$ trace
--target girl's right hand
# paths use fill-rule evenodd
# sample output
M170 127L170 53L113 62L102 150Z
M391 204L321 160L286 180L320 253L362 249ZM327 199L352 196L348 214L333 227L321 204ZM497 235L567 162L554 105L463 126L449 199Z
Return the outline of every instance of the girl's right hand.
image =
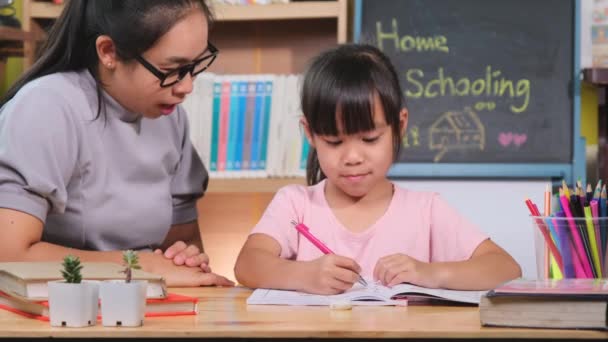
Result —
M339 294L351 288L358 279L361 268L354 260L347 257L332 254L328 254L311 261L307 265L307 271L305 275L305 285L303 290L310 293L328 295Z

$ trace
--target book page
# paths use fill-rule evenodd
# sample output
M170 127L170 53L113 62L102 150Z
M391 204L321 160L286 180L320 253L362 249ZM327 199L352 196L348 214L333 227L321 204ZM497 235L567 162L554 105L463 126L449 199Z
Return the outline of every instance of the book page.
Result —
M403 284L398 284L390 289L391 293L398 298L403 296L408 297L420 297L445 300L475 304L479 304L482 296L488 291L471 291L457 290L439 289L427 288L405 283Z
M369 285L366 287L357 283L350 289L341 294L333 295L317 295L294 291L263 289L256 289L247 300L247 304L255 305L259 304L282 305L313 305L328 306L333 302L350 301L352 305L367 306L394 305L406 305L408 301L402 300L391 300L391 290L384 286L375 283L370 279L366 279Z
M475 304L479 304L482 296L488 291L463 291L426 288L410 284L400 284L390 288L382 285L371 279L365 279L368 285L367 287L355 282L352 288L341 294L333 295L316 295L293 291L265 289L258 289L248 298L247 303L252 304L298 305L329 305L333 302L344 301L350 301L352 305L407 305L407 298L419 297Z

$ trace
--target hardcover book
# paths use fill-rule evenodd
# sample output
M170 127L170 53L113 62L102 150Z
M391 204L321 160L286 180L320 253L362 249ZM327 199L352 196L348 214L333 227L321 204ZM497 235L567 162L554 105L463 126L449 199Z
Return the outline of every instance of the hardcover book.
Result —
M491 291L482 297L480 305L480 319L483 326L491 326L542 328L591 329L608 330L607 320L608 316L608 279L572 279L550 280L532 280L518 279L506 283Z
M0 291L34 300L44 300L48 299L48 293L47 282L50 281L63 279L61 272L62 266L60 261L55 262L4 262L0 263ZM115 263L99 262L83 262L82 275L83 279L90 280L101 280L124 279L123 266ZM166 284L161 276L140 270L134 269L132 279L137 280L148 280L147 298L164 298L166 295Z
M181 295L169 292L165 298L148 298L146 302L146 309L145 313L146 317L168 316L187 315L196 315L198 312L198 298L189 296ZM49 305L47 300L29 300L22 297L10 295L4 292L0 291L0 308L13 312L26 317L47 321L49 320Z

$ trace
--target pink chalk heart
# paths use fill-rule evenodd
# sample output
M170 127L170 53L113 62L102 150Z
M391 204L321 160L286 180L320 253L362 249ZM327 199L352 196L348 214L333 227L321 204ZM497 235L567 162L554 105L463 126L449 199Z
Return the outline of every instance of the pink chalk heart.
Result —
M525 143L527 139L527 135L525 134L514 134L513 137L513 143L518 147L519 147Z
M498 139L499 143L504 147L506 147L510 145L513 139L513 135L511 132L505 133L504 132L499 134Z

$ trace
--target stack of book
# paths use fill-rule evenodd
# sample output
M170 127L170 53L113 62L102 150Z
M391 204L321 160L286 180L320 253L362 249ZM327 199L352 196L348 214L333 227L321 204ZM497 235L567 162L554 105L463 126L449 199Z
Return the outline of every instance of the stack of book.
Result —
M608 279L589 279L531 280L519 279L511 281L489 292L482 297L480 305L480 317L482 325L488 326L541 328L586 329L595 329L604 330L608 329Z
M61 262L5 262L0 264L0 308L28 317L45 321L49 321L48 292L47 281L61 280ZM198 298L171 293L167 292L166 284L161 276L140 270L133 270L133 279L148 281L146 312L146 317L185 315L196 315L198 311ZM121 272L123 268L120 264L97 262L82 262L83 267L82 271L83 279L100 281L125 278Z

